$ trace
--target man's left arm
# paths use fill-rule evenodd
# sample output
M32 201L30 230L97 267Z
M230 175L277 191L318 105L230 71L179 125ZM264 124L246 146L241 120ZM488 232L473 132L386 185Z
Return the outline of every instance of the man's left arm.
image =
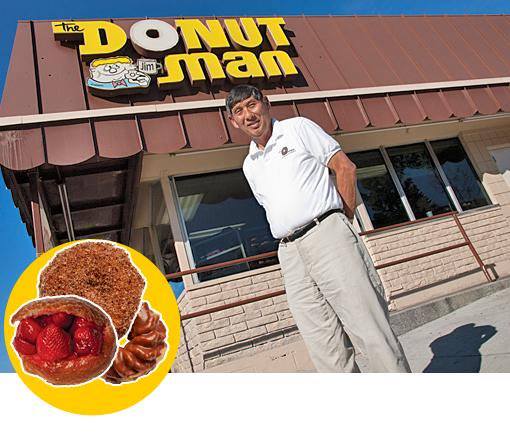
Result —
M354 216L356 201L356 166L347 156L343 151L339 150L333 154L327 165L335 174L336 188L342 199L345 214L352 222Z

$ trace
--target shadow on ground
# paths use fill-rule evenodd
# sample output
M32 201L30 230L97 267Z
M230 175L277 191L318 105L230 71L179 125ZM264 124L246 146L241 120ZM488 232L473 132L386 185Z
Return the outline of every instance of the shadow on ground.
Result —
M459 327L447 335L438 338L431 343L430 347L434 355L428 366L422 371L425 373L472 373L480 371L481 361L481 355L479 350L482 345L497 333L496 327L490 325L476 326L473 322Z

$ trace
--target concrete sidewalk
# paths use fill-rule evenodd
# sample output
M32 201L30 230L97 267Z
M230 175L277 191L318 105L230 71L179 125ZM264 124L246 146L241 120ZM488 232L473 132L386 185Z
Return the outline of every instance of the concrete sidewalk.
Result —
M407 356L413 372L510 372L510 289L505 289L478 300L404 334L399 337Z

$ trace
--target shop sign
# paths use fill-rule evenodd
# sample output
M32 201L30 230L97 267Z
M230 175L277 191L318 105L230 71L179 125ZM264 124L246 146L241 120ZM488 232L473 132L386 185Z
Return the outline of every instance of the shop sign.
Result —
M89 64L90 75L87 85L91 93L103 96L148 92L153 75L159 89L173 89L183 86L187 77L193 87L202 87L208 82L214 85L220 85L227 79L234 83L285 80L293 79L299 73L289 54L291 44L284 30L285 20L280 17L270 17L254 18L245 17L237 19L210 19L203 22L198 19L175 19L175 27L162 20L142 20L134 23L129 30L129 37L133 47L142 58L135 60L122 54L128 38L126 33L119 25L106 21L52 21L53 32L56 40L69 42L73 41L79 44L80 57ZM272 50L264 49L264 38L268 41Z

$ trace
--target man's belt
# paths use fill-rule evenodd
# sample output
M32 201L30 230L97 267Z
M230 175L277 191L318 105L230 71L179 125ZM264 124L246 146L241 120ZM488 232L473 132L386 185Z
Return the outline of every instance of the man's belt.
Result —
M286 243L291 242L301 237L310 230L317 225L326 218L331 215L335 213L343 213L342 209L332 209L315 218L311 222L300 228L296 230L289 235L284 237L280 240L282 243Z

